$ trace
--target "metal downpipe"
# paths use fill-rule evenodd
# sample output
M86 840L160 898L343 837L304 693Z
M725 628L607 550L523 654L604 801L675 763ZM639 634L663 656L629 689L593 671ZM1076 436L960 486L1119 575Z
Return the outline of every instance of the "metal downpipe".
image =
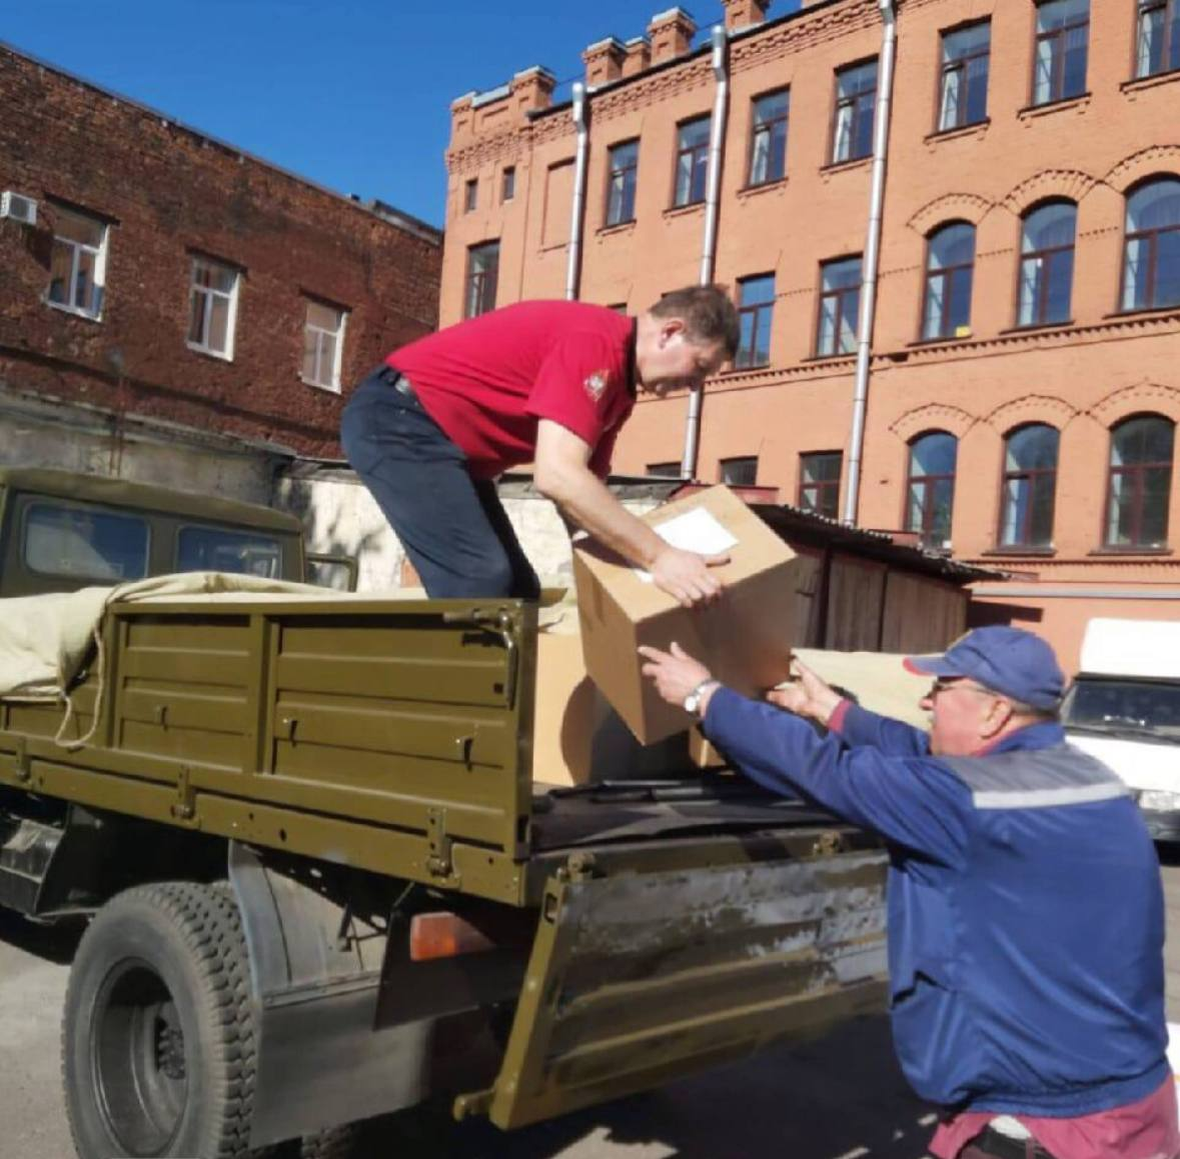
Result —
M579 287L588 146L587 105L585 84L576 81L572 88L572 113L577 131L575 173L566 282L566 299L573 300L578 297Z
M848 471L841 520L845 525L855 525L857 520L871 354L872 330L874 321L891 105L891 95L896 47L896 16L893 0L878 0L883 22L881 65L875 114L872 180L858 323L858 341Z
M712 30L712 66L716 84L714 106L711 121L705 211L704 233L699 278L700 285L710 284L714 277L722 157L728 105L729 85L727 54L728 39L724 25L716 25ZM696 477L704 387L702 383L690 392L680 476L687 479Z

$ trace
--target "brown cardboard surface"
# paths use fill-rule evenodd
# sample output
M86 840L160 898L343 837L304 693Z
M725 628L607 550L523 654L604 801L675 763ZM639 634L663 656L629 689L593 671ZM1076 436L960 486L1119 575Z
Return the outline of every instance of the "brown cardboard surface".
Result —
M643 643L666 649L674 641L709 667L715 676L738 691L751 694L780 682L787 676L791 643L806 630L800 621L801 593L812 593L816 577L815 560L797 555L725 486L717 486L670 503L643 516L655 528L674 518L702 507L738 541L729 551L731 562L715 570L727 587L720 601L708 607L685 609L649 582L644 582L630 565L591 540L575 545L574 564L584 656L588 673L639 741L647 745L688 729L692 721L678 708L663 703L649 680L642 677L637 649Z
M931 679L905 670L901 654L855 651L851 652L797 647L792 654L829 684L848 694L856 703L874 712L925 730L929 728L929 715L917 706L930 686ZM688 754L694 765L703 768L722 766L726 762L695 726L689 735Z
M533 781L550 785L577 785L600 780L668 776L673 768L685 766L683 749L674 752L675 740L647 747L638 742L586 673L576 621L556 621L537 635L537 673L533 739Z
M929 715L917 706L931 685L931 677L909 672L903 665L904 658L901 654L854 651L850 652L801 648L795 650L794 656L811 669L827 683L850 694L862 707L925 730L929 728Z

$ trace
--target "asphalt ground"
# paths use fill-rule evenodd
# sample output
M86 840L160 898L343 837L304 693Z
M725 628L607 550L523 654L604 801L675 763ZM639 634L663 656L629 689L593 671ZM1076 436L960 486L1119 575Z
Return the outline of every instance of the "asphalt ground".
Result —
M848 1025L820 1041L767 1051L751 1059L656 1091L505 1135L485 1122L454 1124L440 1107L403 1113L365 1126L354 1141L349 1159L665 1159L724 1159L741 1156L781 1155L796 1159L923 1159L933 1122L931 1113L910 1093L893 1058L887 1022L883 1017ZM0 912L0 1159L70 1159L74 1155L62 1101L59 1053L59 1024L68 968L80 930L41 928ZM1166 943L1168 1020L1180 1025L1180 934ZM1180 855L1163 866L1169 930L1180 931Z

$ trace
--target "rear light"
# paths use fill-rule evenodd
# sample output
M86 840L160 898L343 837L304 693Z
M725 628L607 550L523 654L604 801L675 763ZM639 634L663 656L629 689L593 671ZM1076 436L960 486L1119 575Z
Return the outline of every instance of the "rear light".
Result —
M416 914L411 920L410 931L410 957L412 961L424 961L486 951L495 948L496 943L468 921L450 911Z

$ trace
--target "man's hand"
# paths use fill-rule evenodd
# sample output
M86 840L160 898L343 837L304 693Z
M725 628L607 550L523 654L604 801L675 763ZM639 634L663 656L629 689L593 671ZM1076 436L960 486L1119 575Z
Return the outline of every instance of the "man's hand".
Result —
M658 552L649 569L655 585L678 601L684 607L712 603L720 597L724 587L720 578L710 573L709 569L730 562L727 554L704 555L667 545Z
M647 662L643 664L641 670L643 675L653 678L658 693L666 702L680 708L686 697L703 681L710 679L711 675L707 668L687 654L676 642L670 644L670 651L665 652L650 646L640 646L638 650ZM700 715L703 716L709 693L705 693L700 708Z
M796 714L816 721L826 726L833 712L842 700L842 696L796 658L792 666L797 672L795 679L783 687L770 690L767 694L767 700L779 707Z
M650 572L657 587L687 607L717 599L722 589L722 582L708 570L729 560L725 554L707 556L674 548L661 539L651 527L625 509L589 468L592 450L580 437L551 420L541 419L538 424L538 437L534 468L534 486L557 506L564 520L581 528L634 565Z

